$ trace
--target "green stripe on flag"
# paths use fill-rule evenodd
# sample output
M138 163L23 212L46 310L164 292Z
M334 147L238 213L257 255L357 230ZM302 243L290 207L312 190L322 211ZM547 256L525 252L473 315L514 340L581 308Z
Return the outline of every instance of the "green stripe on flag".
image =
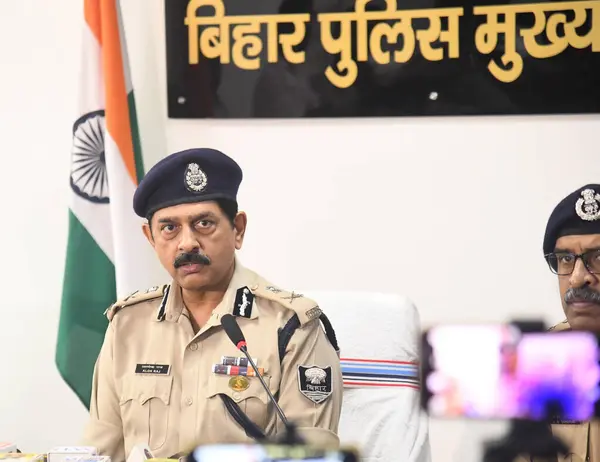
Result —
M133 90L128 95L128 103L130 123L131 127L132 143L133 147L137 181L138 185L144 176L144 166L139 134L139 128L137 118L135 99Z
M69 233L56 353L56 365L63 379L88 409L90 405L93 369L103 341L108 322L103 313L116 299L115 267L70 209L69 211Z

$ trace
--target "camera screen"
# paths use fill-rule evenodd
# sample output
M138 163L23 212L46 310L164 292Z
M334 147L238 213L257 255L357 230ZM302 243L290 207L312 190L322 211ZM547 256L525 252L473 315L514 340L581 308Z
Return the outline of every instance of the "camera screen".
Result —
M201 446L195 449L191 455L191 459L196 462L224 462L228 461L243 462L297 462L301 461L322 462L358 462L358 456L352 451L347 450L331 451L322 451L312 448L304 446L269 445L249 445L235 444L233 445L219 445Z
M576 422L588 420L600 414L600 373L598 339L592 333L571 331L557 332L521 333L516 327L508 325L461 325L439 326L431 329L423 335L423 385L422 405L429 415L444 418L505 419L524 419L542 421Z

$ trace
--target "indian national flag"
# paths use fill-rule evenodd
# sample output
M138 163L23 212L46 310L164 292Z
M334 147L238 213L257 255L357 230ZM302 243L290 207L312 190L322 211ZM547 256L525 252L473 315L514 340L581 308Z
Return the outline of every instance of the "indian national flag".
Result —
M82 45L82 61L78 115L73 126L72 162L70 175L71 199L69 214L69 231L56 356L56 363L61 376L85 405L89 407L93 368L102 343L108 319L102 314L116 299L159 283L157 261L141 230L142 220L132 211L132 198L136 187L144 174L131 78L128 64L125 39L118 0L84 0L84 25Z

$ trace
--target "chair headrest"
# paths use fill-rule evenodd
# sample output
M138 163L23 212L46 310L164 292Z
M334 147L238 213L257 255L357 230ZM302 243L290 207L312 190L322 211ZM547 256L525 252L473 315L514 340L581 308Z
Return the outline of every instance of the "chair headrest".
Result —
M420 333L420 320L418 310L412 301L404 296L388 293L349 291L308 291L300 292L315 300L331 322L336 333L342 358L380 359L402 361L418 361L418 345Z

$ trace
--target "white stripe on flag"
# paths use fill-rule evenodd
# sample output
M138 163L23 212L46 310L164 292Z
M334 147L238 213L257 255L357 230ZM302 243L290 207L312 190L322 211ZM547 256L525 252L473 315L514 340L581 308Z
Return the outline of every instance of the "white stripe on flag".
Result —
M79 114L82 115L105 108L104 80L100 45L87 24L85 22L82 40L81 55L81 69L78 108Z
M105 146L107 170L110 179L111 197L111 215L115 270L117 285L117 297L123 297L135 291L164 283L169 278L160 265L149 242L145 238L142 231L143 219L137 216L133 211L132 199L135 191L135 187L116 144L108 132L105 138Z
M80 116L97 110L104 109L104 89L103 74L101 64L101 50L98 42L86 23L83 30L82 48L82 59L81 63L82 69L80 77L81 86L79 90L79 98L78 112ZM111 219L109 205L92 203L71 192L70 209L109 259L114 263L113 243L110 226Z

